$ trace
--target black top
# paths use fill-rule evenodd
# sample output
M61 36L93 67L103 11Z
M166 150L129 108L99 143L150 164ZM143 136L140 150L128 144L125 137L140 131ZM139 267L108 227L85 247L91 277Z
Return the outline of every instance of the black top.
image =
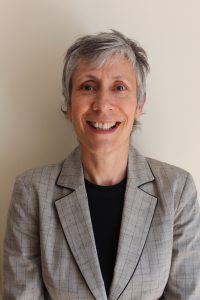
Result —
M121 222L126 184L126 178L119 183L115 185L109 186L102 186L96 185L86 180L85 179L85 184L87 193L90 212L93 228L97 251L101 270L107 294L108 295L109 290L111 283L113 275L118 243Z

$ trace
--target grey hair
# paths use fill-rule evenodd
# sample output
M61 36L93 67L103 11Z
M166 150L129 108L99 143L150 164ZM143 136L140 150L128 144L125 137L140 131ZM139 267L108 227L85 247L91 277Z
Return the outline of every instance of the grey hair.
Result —
M94 63L99 66L101 66L106 63L107 59L113 55L120 55L128 59L133 66L135 72L137 85L137 102L140 103L146 100L146 76L150 69L148 62L146 53L144 49L140 47L138 43L128 38L121 33L115 30L111 30L111 32L103 32L96 34L92 35L88 35L78 38L70 47L67 52L65 57L64 64L62 80L63 94L65 98L65 104L67 109L70 104L71 99L70 99L72 87L72 76L74 71L77 66L82 60L87 61L90 63Z

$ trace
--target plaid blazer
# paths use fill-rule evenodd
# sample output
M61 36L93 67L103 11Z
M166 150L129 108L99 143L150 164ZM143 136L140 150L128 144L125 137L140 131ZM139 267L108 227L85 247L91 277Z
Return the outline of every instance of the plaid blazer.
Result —
M7 229L4 244L4 299L38 300L42 299L69 300L90 300L94 299L103 300L149 300L164 299L173 300L177 299L200 300L200 213L195 186L190 174L181 169L153 159L143 157L131 146L129 152L127 175L127 182L115 268L109 295L106 294L97 254L85 186L79 148L75 149L66 160L60 163L28 171L17 177L8 216Z

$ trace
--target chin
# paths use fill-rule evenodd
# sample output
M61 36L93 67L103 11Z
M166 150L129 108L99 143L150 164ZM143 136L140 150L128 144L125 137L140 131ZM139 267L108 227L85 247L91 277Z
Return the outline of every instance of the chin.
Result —
M87 150L92 153L95 154L100 155L104 155L115 152L115 151L119 151L120 148L126 144L124 143L125 144L120 144L118 143L114 144L114 143L110 145L105 145L105 143L101 145L97 145L97 143L94 145L87 145Z

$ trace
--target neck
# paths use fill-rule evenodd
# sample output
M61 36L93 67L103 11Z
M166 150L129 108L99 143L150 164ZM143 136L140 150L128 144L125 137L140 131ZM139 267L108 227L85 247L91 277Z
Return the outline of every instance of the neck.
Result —
M83 166L84 176L87 180L98 185L104 185L104 186L117 184L118 183L125 178L127 172L128 154L128 147L107 153L102 154L92 153L82 147L81 148L81 158Z

